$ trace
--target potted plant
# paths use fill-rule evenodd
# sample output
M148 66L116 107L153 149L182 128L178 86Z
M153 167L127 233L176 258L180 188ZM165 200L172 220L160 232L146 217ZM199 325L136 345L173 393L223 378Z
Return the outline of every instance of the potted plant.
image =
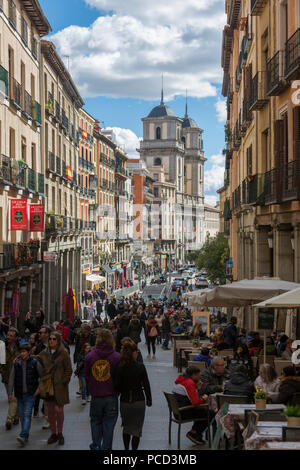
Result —
M199 344L198 339L194 339L192 340L192 344L194 347L198 347Z
M294 406L290 405L286 405L285 411L283 413L287 418L287 422L288 426L300 426L300 406L298 405Z
M267 392L266 392L261 389L257 388L257 390L254 396L255 400L256 409L264 409L266 408L267 398Z

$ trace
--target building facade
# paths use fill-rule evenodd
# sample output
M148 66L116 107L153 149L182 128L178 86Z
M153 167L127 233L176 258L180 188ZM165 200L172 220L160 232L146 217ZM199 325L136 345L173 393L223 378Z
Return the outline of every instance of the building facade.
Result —
M205 216L204 227L205 239L210 238L215 238L219 232L220 230L220 211L218 208L205 204L204 207L204 212Z

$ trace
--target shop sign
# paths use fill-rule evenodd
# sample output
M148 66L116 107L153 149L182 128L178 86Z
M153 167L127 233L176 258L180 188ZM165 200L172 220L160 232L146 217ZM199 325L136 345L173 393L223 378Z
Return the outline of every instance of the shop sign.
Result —
M11 199L11 230L18 230L27 231L27 200L25 199Z
M44 232L44 205L40 205L34 204L36 205L30 205L30 231L33 232Z

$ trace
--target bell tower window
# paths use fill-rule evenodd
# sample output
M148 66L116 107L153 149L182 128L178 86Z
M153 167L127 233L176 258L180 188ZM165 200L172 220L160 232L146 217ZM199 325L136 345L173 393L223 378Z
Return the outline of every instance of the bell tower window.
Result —
M156 129L156 139L159 140L161 139L161 129L162 128L158 127Z

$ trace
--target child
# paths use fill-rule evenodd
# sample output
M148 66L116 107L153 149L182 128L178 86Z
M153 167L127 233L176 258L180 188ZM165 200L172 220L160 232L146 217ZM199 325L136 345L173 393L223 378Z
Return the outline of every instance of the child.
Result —
M83 406L88 402L90 401L88 394L87 396L87 391L86 382L84 374L84 364L86 355L91 351L91 346L88 342L86 345L85 343L83 354L79 354L78 357L77 362L77 366L75 371L75 375L81 380L82 388L81 386L82 404Z
M19 349L20 357L16 359L16 360L11 371L8 387L8 400L10 403L13 399L13 391L17 400L18 408L21 424L21 431L20 436L16 438L23 448L28 441L31 424L31 419L35 398L39 393L39 384L43 369L42 365L37 359L32 357L30 353L32 346L27 342L20 344ZM23 380L23 374L26 374L26 380Z

